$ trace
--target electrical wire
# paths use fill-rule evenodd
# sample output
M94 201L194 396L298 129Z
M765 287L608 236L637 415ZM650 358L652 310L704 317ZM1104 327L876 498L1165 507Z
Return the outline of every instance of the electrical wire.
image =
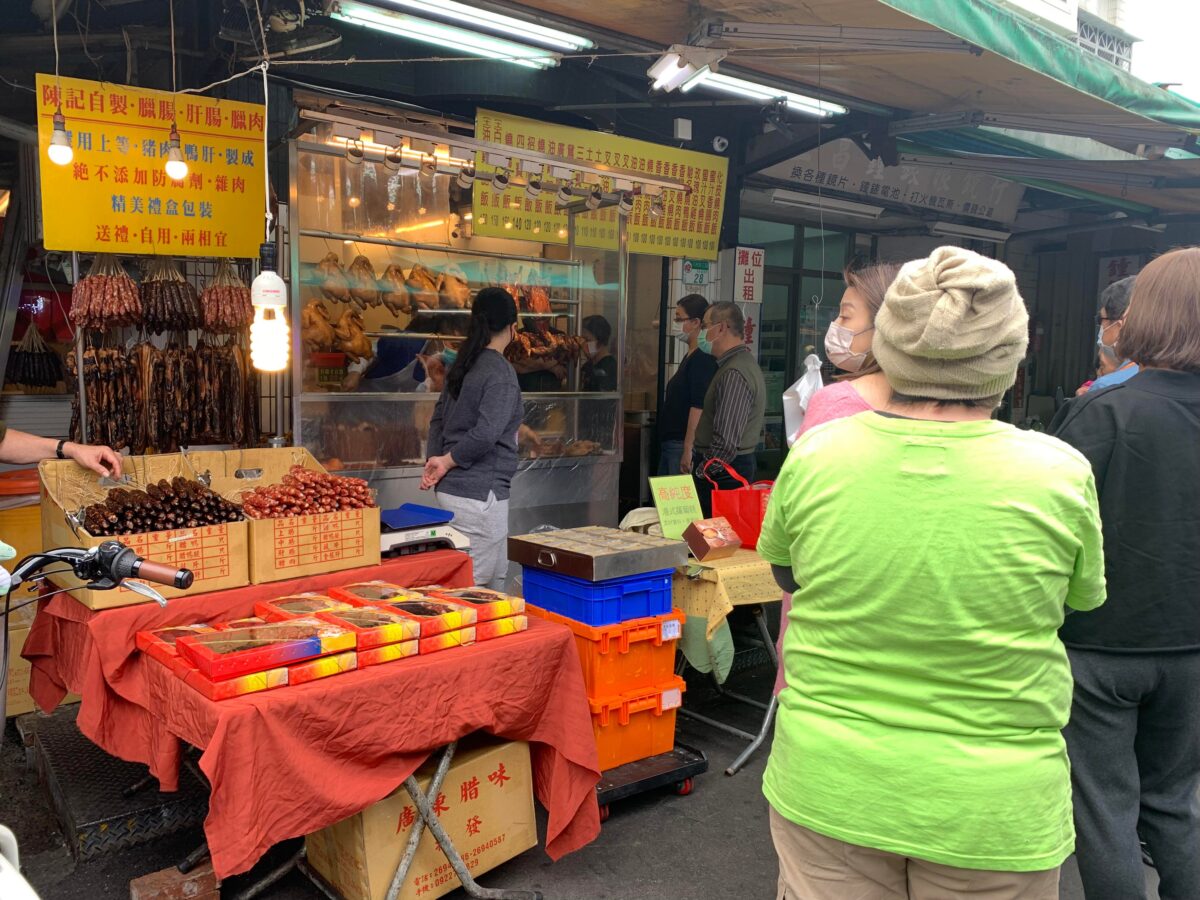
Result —
M14 89L24 90L36 94L37 92L35 88L10 80L0 75L0 81Z
M60 109L62 95L60 69L60 58L59 45L57 31L57 0L51 0L52 29L53 37L55 60L55 69L56 87Z
M170 36L171 62L172 97L172 128L175 129L176 111L177 83L176 42L174 11L174 0L168 0Z
M269 58L267 39L260 0L255 0L255 8L262 45L261 68L264 97L263 148L264 187L265 232L264 243L271 243L271 228L274 217L271 211L270 200L269 153L269 89L268 80Z

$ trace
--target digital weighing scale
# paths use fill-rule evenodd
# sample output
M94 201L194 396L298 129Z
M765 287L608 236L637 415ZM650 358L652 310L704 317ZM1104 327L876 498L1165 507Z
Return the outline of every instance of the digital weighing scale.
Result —
M454 514L441 509L406 503L395 509L382 511L380 544L382 557L400 556L440 549L469 550L470 543L468 538L449 524Z

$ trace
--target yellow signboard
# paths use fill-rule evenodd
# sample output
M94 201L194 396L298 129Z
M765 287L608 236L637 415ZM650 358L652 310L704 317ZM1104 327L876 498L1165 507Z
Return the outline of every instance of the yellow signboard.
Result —
M593 165L609 166L682 181L691 187L691 192L665 191L661 198L663 208L660 217L651 215L651 198L639 195L627 220L630 252L676 257L716 260L726 182L728 161L721 157L608 134L561 126L484 110L477 111L475 137L518 150L528 149ZM556 206L553 192L531 200L519 186L503 192L494 190L489 182L480 181L473 190L474 231L479 235L566 244L567 216ZM576 242L579 246L616 250L618 210L611 208L577 216ZM480 154L476 162L478 171L494 171ZM612 179L604 178L603 189L613 190Z
M263 144L264 108L259 105L62 77L62 97L53 76L38 74L37 103L44 246L54 250L183 256L255 257L264 235ZM61 167L49 161L46 152L53 130L52 118L60 101L73 151L73 161ZM171 121L176 121L189 174L178 182L167 177L165 167Z
M654 503L658 513L663 536L670 539L680 539L684 531L693 522L703 518L694 478L690 475L675 475L649 478Z

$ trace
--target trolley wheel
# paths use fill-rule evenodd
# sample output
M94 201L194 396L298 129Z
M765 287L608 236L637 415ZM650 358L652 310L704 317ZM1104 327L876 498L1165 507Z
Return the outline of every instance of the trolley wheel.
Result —
M604 804L599 806L599 819L602 824L609 819L610 813L610 805Z
M692 777L688 777L675 785L675 793L679 796L686 796L692 793L694 789L694 780Z

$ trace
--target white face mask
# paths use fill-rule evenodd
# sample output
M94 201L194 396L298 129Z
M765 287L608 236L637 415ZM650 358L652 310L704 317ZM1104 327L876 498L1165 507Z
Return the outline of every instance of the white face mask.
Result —
M1101 324L1098 330L1097 343L1097 347L1100 353L1112 360L1117 360L1116 348L1105 343L1105 335L1108 329L1119 322L1121 320L1111 320L1107 326Z
M586 345L586 351L589 356L595 356L598 351L598 345L596 341L588 341Z
M859 332L855 332L848 328L840 325L836 322L831 322L825 338L825 348L828 359L834 365L847 372L858 372L862 367L869 352L854 353L851 348L854 338L859 335L874 330L874 325Z
M676 339L685 344L689 342L689 336L685 329L688 320L679 321L672 318L670 332Z

